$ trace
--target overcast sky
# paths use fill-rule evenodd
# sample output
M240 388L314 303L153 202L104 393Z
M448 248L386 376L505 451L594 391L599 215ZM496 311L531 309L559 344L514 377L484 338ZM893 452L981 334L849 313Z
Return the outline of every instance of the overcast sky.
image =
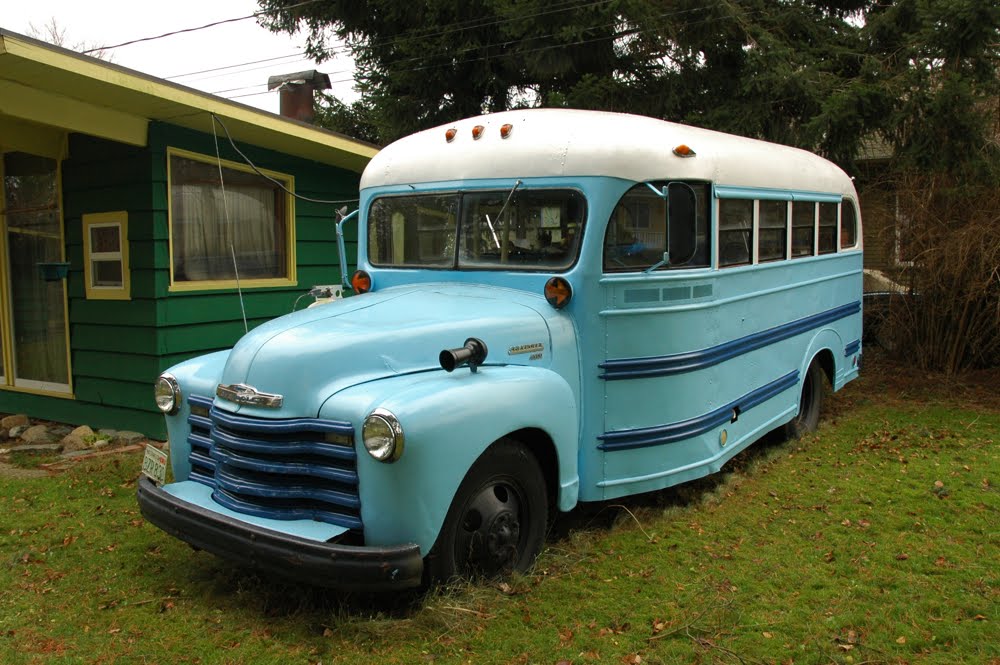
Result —
M255 18L120 47L109 51L113 63L276 113L279 107L277 91L267 92L266 82L269 76L314 69L330 74L334 95L347 102L355 101L352 77L353 63L346 54L340 54L318 65L302 55L305 35L274 34L257 24ZM118 0L32 0L28 1L0 0L0 27L30 36L32 23L42 39L46 34L46 24L54 17L60 29L64 29L68 49L82 42L90 47L111 45L253 14L260 9L254 0L175 0L159 3Z

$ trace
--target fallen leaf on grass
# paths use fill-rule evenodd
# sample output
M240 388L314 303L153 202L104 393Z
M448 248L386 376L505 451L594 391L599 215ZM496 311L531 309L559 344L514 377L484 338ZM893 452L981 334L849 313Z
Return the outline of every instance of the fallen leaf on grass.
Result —
M906 643L907 640L906 640L905 636L901 636L896 639L896 643L901 645Z
M910 557L905 553L901 553L895 556L896 560L900 560L901 561L906 560Z
M761 633L762 634L764 638L769 639L773 638L773 634L769 632L765 631Z
M572 630L566 628L558 631L560 643L563 646L567 645L568 643L572 641L574 634Z
M622 659L622 663L626 665L639 665L643 662L641 657L638 653L634 653L626 656Z

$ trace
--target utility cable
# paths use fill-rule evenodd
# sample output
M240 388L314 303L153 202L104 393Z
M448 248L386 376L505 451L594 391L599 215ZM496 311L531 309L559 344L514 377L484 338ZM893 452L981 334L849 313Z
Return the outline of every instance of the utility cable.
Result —
M121 47L138 43L156 40L175 35L197 31L220 25L237 22L273 13L277 11L286 11L307 5L313 4L322 0L306 0L279 10L264 10L250 15L222 20L195 27L182 29L165 33L155 36L140 38L113 45L98 47L82 51L83 54L89 54L95 52L114 49Z
M264 173L241 151L232 138L224 122L214 113L212 113L213 123L213 133L214 135L216 122L222 127L232 148L253 170L258 175L264 178L272 183L288 194L298 199L314 203L334 205L359 202L358 198L343 200L327 200L311 198L296 193L290 190L282 183L278 180Z

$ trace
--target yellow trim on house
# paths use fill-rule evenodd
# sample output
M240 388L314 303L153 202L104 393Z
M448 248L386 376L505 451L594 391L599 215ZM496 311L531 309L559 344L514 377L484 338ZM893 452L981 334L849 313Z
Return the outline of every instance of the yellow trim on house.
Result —
M51 92L8 80L0 80L0 114L44 124L70 131L88 134L138 146L146 146L148 121L144 118L110 108L98 106L66 95Z
M128 211L116 211L103 213L90 213L82 215L83 253L86 299L91 300L130 300L130 276L128 226ZM94 285L93 266L93 253L91 243L91 229L96 226L101 227L117 226L119 234L119 255L118 259L122 270L122 285L115 287ZM101 260L115 260L113 259L97 259Z
M2 370L0 370L0 387L7 388L9 382L12 382L13 360L12 349L8 333L9 329L10 306L12 301L8 288L8 271L7 264L9 255L7 245L6 205L4 187L4 169L3 150L0 146L0 360L2 360Z
M119 116L123 121L122 134L111 137L131 143L139 140L138 121L156 120L204 132L211 124L211 114L220 117L235 140L360 173L378 151L377 147L303 123L173 83L0 29L0 82L7 86L0 94L0 116L10 107L22 118L23 105L9 99L14 91L27 87L46 92L49 100L76 102L65 108L58 104L43 110L47 122L90 133L117 130L107 119ZM84 112L84 118L75 119L73 108ZM87 129L77 128L80 123L89 123Z
M296 241L296 224L295 195L285 192L286 262L289 271L286 277L270 279L256 279L224 280L211 280L176 282L174 276L173 207L171 157L175 156L252 174L256 173L253 168L245 164L217 158L177 148L168 147L166 158L167 182L170 283L168 292L184 292L223 289L297 286ZM295 178L290 175L265 169L259 169L260 173L282 182L290 192L295 192Z
M0 389L7 391L14 392L72 400L76 399L75 395L70 384L68 392L47 390L27 387L23 386L7 385L1 385Z
M0 152L20 151L60 160L65 159L67 144L67 133L59 129L0 115Z

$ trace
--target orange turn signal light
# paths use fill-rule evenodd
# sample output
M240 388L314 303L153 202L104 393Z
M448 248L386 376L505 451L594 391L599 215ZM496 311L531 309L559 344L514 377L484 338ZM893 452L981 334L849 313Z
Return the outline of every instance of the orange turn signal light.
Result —
M458 133L456 128L448 128L445 133L445 137L447 142L452 142Z
M554 309L561 309L569 303L572 297L572 288L569 282L565 278L556 276L549 279L546 283L544 289L544 294L547 301Z
M369 292L371 290L372 282L371 276L365 271L361 270L357 270L352 276L351 281L351 286L356 294L361 294Z
M477 125L473 127L472 132L473 139L478 140L483 134L486 128L482 125Z
M508 123L501 126L500 131L501 138L505 139L509 137L513 129L513 125Z
M696 156L695 151L685 144L680 144L673 148L673 153L680 157L692 157Z

